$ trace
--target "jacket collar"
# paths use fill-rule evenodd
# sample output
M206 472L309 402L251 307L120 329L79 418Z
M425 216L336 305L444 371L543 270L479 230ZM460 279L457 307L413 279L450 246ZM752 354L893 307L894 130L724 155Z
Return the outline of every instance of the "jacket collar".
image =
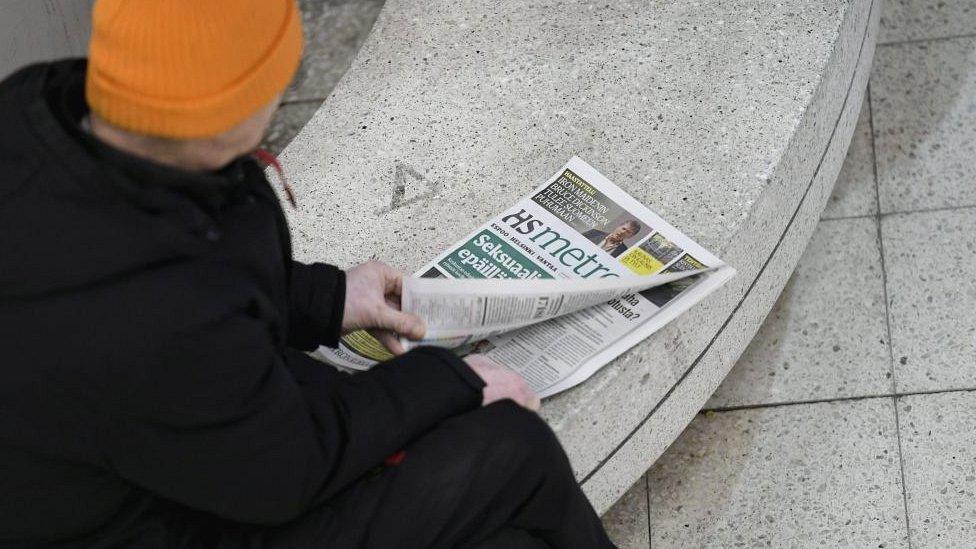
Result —
M238 158L220 170L213 172L194 172L178 169L135 156L110 146L81 129L81 120L90 112L84 97L85 73L88 61L81 59L74 59L51 64L46 75L32 83L33 89L28 91L34 98L26 113L42 140L64 161L68 169L87 179L109 183L114 191L120 191L130 199L153 209L158 209L160 200L171 191L186 196L208 211L221 208L231 196L240 191L248 169L247 164L255 162L247 157Z

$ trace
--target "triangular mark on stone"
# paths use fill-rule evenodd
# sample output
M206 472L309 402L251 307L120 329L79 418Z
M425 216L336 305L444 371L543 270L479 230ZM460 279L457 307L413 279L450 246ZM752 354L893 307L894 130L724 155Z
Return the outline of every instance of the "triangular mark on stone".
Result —
M381 215L411 204L420 200L432 197L437 190L437 185L428 183L421 173L401 162L396 162L394 182L390 205L377 211L375 215Z

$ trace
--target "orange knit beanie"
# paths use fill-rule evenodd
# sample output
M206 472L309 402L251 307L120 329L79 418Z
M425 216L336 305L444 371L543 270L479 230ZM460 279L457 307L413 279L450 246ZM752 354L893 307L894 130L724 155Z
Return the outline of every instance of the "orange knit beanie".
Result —
M301 18L295 0L98 0L94 9L86 87L86 98L91 109L112 124L131 131L161 137L187 139L212 137L232 128L266 105L287 87L299 63L302 50Z

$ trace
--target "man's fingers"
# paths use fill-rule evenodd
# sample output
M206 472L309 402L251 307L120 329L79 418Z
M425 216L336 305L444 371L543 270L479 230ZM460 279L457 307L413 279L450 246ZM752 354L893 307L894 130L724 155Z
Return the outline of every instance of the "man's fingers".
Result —
M424 321L415 315L407 313L388 307L384 307L380 313L377 322L377 327L393 331L409 339L414 340L422 339L426 331L426 327Z
M522 406L532 411L537 412L541 409L541 399L531 388L525 380L519 376L519 381L521 386L522 398Z
M405 351L398 337L394 333L387 330L373 330L369 332L393 354L396 356L402 355Z

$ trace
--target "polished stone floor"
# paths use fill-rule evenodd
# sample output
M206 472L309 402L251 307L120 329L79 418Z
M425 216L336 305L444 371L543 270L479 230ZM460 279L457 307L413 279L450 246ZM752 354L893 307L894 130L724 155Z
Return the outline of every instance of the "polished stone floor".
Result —
M620 547L975 547L976 541L976 0L887 0L870 87L845 166L818 228L796 272L753 343L702 412L657 463L604 518ZM267 146L279 151L308 120L348 67L382 6L382 0L303 0L307 39L306 60L274 124Z
M976 547L976 0L887 0L869 90L845 167L816 232L790 282L759 333L705 409L658 462L604 518L621 547Z

